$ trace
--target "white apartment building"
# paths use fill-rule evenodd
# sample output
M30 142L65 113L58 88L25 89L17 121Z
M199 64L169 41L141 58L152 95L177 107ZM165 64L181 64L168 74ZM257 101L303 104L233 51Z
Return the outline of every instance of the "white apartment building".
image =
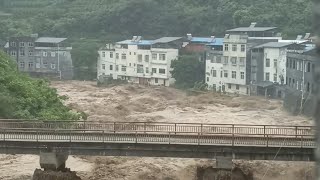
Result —
M207 58L206 67L206 78L209 89L213 89L217 91L221 91L229 93L247 94L249 93L249 89L247 85L247 76L246 72L247 56L247 43L248 37L247 35L233 34L227 34L224 39L223 46L223 51L221 52L214 53Z
M179 37L167 37L152 41L148 40L141 40L141 37L135 37L131 40L127 40L118 42L114 45L109 44L99 50L99 57L97 65L98 67L98 78L102 75L112 76L114 80L115 79L119 79L128 80L129 82L142 84L147 85L159 85L168 86L174 83L174 80L171 76L171 61L178 59L178 49L171 46L165 46L165 44L170 44L170 42L176 41L180 39Z
M268 42L270 43L263 44L255 47L254 49L262 49L261 53L263 54L262 59L258 59L258 63L262 63L263 70L262 68L258 73L262 74L263 72L262 78L263 76L262 81L267 81L280 84L285 84L286 82L286 68L287 54L288 46L292 44L293 43L275 42Z

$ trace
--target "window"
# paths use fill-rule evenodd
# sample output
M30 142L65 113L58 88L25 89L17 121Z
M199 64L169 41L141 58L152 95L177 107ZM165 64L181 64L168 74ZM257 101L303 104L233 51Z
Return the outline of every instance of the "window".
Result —
M240 57L240 58L239 62L240 60L239 64L240 66L244 66L245 64L245 58L244 57Z
M291 86L291 78L289 78L289 86Z
M221 56L216 56L216 63L221 63Z
M217 76L217 71L215 70L212 71L212 76L215 77Z
M138 54L138 61L141 62L142 62L142 54Z
M264 66L269 67L270 67L270 59L266 59L266 65Z
M229 51L229 44L225 44L225 48L224 49L225 51Z
M51 63L51 69L55 69L56 67L57 66L53 63Z
M277 59L274 59L274 68L277 68Z
M31 50L29 50L29 56L33 56L33 51Z
M166 54L159 54L159 60L166 60Z
M159 74L165 74L165 71L167 70L163 69L159 69Z
M228 84L228 89L231 89L231 84Z
M44 52L42 53L43 57L47 57L47 52Z
M43 68L47 68L48 67L48 63L47 62L43 62Z
M118 73L119 69L119 65L116 65L116 70Z
M310 92L310 83L308 81L307 86L307 92Z
M237 65L237 57L231 57L231 61L232 65Z
M113 52L110 52L109 56L110 54L110 58L113 58Z
M126 54L124 52L121 56L122 61L123 60L126 60Z
M33 62L29 62L28 65L29 68L33 68Z
M25 53L24 49L20 49L19 53L20 51L19 55L21 56L25 56Z
M21 47L25 47L25 43L24 42L20 42L19 45Z
M207 77L207 82L209 82L209 77Z
M224 64L227 65L228 63L229 58L230 57L226 56L224 58Z
M11 56L16 56L16 51L11 51Z
M294 88L295 84L295 79L292 79L292 85Z
M226 70L224 70L224 77L227 78L228 78L228 71Z
M55 52L51 52L51 57L55 57L56 53Z
M16 47L16 42L11 42L11 46L14 47Z
M144 70L143 65L138 64L137 67L137 73L144 73Z
M236 71L232 71L232 78L235 79L236 79Z
M294 59L293 63L293 67L291 68L296 69L296 61Z
M102 57L105 57L106 53L104 52L102 52Z
M28 46L31 47L35 46L34 45L32 42L28 42Z
M277 82L277 74L274 74L274 82Z
M126 72L126 66L122 66L121 69L122 72Z
M245 52L245 48L246 50L245 46L246 45L241 45L241 52Z
M20 68L23 69L25 68L25 63L24 62L20 62Z
M242 79L244 79L245 75L244 76L244 72L240 72L241 78Z
M156 68L152 68L152 73L157 73L157 69Z
M102 64L102 69L105 70L106 68L105 69L105 64Z
M156 53L153 53L152 56L152 60L157 60L158 57Z
M149 55L145 55L145 62L149 62Z
M232 46L232 51L237 51L237 46L238 45L234 44Z
M155 78L155 83L158 83L158 78Z
M292 68L292 59L289 59L289 68Z
M150 68L146 67L146 73L149 73L149 69Z
M113 70L113 65L110 65L110 70Z
M239 85L236 85L236 90L239 90L240 89Z
M309 61L307 64L307 72L311 72L311 63Z
M265 75L265 79L266 81L270 81L270 73L268 71Z
M223 71L220 71L220 76L222 79L223 75Z
M116 53L116 59L119 59L119 53Z

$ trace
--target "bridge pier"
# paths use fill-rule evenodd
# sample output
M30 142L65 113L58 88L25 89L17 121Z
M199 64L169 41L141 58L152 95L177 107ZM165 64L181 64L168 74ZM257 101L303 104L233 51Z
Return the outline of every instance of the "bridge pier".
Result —
M40 165L43 170L44 168L44 171L50 170L55 171L65 171L66 169L66 161L68 158L68 154L64 153L50 152L40 152Z

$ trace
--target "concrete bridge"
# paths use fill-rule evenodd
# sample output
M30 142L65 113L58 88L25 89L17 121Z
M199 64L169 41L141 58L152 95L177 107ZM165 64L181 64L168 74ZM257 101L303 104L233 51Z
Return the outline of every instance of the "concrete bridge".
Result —
M120 122L106 122L102 123L83 121L61 121L55 122L45 121L11 120L0 120L0 153L5 154L36 154L47 153L39 159L47 159L49 153L54 157L61 157L62 161L66 160L66 155L121 156L171 157L188 158L206 158L213 159L217 157L230 157L234 159L263 160L304 161L315 161L313 153L315 146L315 128L310 126L281 126L259 125L214 124L176 123Z

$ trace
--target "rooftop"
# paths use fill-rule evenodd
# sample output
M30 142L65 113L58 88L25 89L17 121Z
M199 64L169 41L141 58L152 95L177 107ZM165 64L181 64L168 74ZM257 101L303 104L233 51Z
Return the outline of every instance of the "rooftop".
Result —
M152 40L145 40L135 41L129 40L125 40L123 41L117 42L117 44L121 44L125 45L123 44L130 45L150 45L154 44L154 41Z
M181 37L164 37L154 40L154 43L167 43L181 39L183 38Z
M273 30L278 28L276 27L240 27L238 28L227 30L227 32L261 32Z
M57 44L62 42L66 40L68 38L61 38L47 37L41 37L35 40L37 41L34 42L39 43L52 43Z
M248 27L241 27L233 29L227 30L227 32L261 32L273 30L278 28L276 27L256 27L257 23L256 22L252 22L250 26Z
M289 43L285 42L269 42L261 45L259 45L254 48L280 48L288 46L293 44L295 43L287 42Z

